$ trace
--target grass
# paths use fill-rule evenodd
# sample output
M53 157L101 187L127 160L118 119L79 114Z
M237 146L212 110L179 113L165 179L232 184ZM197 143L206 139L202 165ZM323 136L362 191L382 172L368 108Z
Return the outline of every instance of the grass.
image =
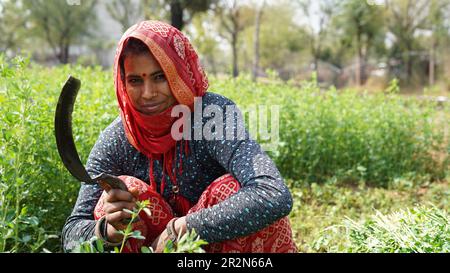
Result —
M450 215L447 211L441 210L431 204L427 206L419 206L407 209L401 209L386 215L378 212L369 219L361 222L357 222L350 219L346 221L347 232L351 240L351 244L347 251L352 252L387 253L424 253L443 252L450 253Z
M337 183L317 184L305 184L301 187L292 188L294 199L294 208L290 215L290 219L294 232L295 240L300 252L337 252L372 251L361 247L361 243L356 248L349 233L348 219L355 221L368 221L377 215L377 213L388 214L407 208L413 208L422 205L434 204L439 209L450 211L450 187L448 182L444 181L433 183L417 185L408 180L398 180L396 186L392 188L368 187L362 183L355 186L341 185ZM419 225L418 229L422 229ZM438 251L443 249L435 249Z

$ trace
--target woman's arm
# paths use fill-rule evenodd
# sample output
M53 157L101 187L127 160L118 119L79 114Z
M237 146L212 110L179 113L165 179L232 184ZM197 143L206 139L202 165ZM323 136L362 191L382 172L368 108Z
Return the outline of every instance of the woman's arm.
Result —
M93 216L93 212L98 199L102 192L102 189L97 185L90 185L82 182L77 201L71 214L66 221L62 231L62 241L64 252L70 252L81 241L86 241L93 237L96 223Z
M189 230L195 228L202 238L211 243L248 235L264 228L281 218L289 214L292 208L292 197L275 164L261 148L257 142L249 138L248 133L245 129L245 139L202 141L211 158L223 167L240 182L241 188L237 193L221 203L194 213L186 217L187 226ZM225 104L221 105L225 110L225 105L235 105L229 100L225 99ZM227 128L224 128L225 136Z
M93 237L96 223L94 219L93 212L103 190L98 184L92 184L82 183L78 196L77 201L71 214L66 221L62 231L62 242L64 251L70 251L81 241L86 241ZM100 135L89 155L87 162L86 169L91 176L97 175L103 172L114 175L121 175L123 172L120 162L120 157L124 152L121 146L122 141L120 131L120 119L116 119L113 123L104 130Z

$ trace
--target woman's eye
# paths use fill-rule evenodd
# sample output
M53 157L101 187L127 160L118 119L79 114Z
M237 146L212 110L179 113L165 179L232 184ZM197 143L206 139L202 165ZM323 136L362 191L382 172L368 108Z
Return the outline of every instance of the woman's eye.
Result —
M165 75L161 73L162 74L155 75L154 79L157 81L164 81L166 79Z
M131 79L127 81L131 84L136 84L141 83L141 80L139 79Z

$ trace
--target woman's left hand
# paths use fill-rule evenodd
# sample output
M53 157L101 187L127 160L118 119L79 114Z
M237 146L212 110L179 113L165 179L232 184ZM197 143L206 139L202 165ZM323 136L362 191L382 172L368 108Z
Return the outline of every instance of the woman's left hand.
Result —
M153 242L151 246L153 249L155 253L161 253L163 252L166 245L169 240L169 237L166 229L164 229L164 230ZM182 236L187 231L186 218L186 216L178 218L175 222L175 229L178 235L178 236Z

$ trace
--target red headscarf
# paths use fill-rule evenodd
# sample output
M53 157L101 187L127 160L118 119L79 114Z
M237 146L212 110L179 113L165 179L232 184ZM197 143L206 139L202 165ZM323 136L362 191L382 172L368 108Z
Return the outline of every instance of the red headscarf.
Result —
M114 70L115 88L123 124L129 142L139 151L150 159L149 175L152 188L156 191L156 185L153 174L153 160L163 160L163 172L160 191L162 195L165 184L164 173L168 174L176 185L176 173L173 169L173 162L176 157L176 143L171 134L171 127L177 118L171 116L172 106L162 113L154 115L145 115L139 112L133 107L126 91L125 84L122 80L119 61L124 47L130 38L138 39L148 46L149 50L159 63L166 77L173 95L178 103L190 107L193 111L194 97L202 96L206 93L208 86L208 80L200 64L198 56L188 39L176 28L168 24L157 21L143 21L129 28L124 34L119 42L115 57ZM181 204L178 197L174 205L185 207L189 205ZM185 152L187 153L188 145L184 142ZM187 209L182 207L182 211Z

